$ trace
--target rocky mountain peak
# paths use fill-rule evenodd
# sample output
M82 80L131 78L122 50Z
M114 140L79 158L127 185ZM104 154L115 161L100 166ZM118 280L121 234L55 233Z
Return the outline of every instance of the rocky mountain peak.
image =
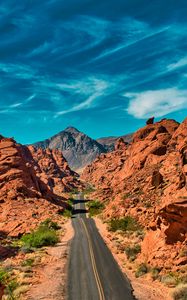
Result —
M76 128L72 126L68 126L65 130L64 128L64 131L61 132L68 132L72 134L76 133L76 134L81 132Z
M97 140L93 139L73 126L68 126L67 128L55 135L50 138L40 142L38 142L33 145L36 149L40 148L45 149L47 148L52 149L57 149L63 152L63 155L66 159L70 167L74 170L78 172L82 170L85 166L93 162L100 154L110 152L115 149L115 145L119 137L110 137L97 139ZM122 136L123 140L128 143L132 140L132 134L128 135Z

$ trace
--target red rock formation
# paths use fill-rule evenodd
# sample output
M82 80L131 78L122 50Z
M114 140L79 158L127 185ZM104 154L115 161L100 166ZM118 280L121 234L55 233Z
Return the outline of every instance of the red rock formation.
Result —
M63 209L66 205L64 198L59 196L61 192L75 186L79 181L75 178L76 174L70 170L65 159L60 152L47 150L43 151L31 149L32 152L25 146L16 143L13 139L9 139L1 137L0 140L0 232L14 236L21 234L35 227L40 222L48 217L53 216L53 219L59 209ZM50 188L50 183L52 183L52 188ZM65 177L66 181L64 182Z
M127 143L122 139L124 138L119 138L116 142L115 146L115 150L125 150L127 147L128 143Z
M0 298L1 300L4 294L4 291L5 287L0 283Z
M147 125L152 124L154 124L154 117L150 117L152 118L149 118L146 122Z
M176 121L164 119L154 124L149 124L134 133L132 144L120 151L117 146L115 152L100 156L96 161L86 168L82 176L84 180L94 185L98 190L95 196L103 201L107 201L107 205L104 213L104 218L121 217L125 215L130 215L136 218L146 229L146 235L142 245L142 251L140 259L156 266L161 264L166 268L170 267L176 268L177 264L184 264L184 260L179 262L180 258L180 252L187 241L187 186L186 182L187 170L187 119L180 125ZM172 261L175 256L175 261Z
M43 149L37 149L32 146L29 146L29 150L31 151L33 158L35 162L35 169L38 177L44 182L48 185L49 189L53 191L56 194L61 194L69 191L73 188L77 188L80 186L80 182L78 180L78 174L71 170L66 160L63 156L61 151L57 150Z
M34 170L27 159L24 152L24 147L18 144L12 139L1 139L0 144L0 198L1 202L6 200L6 198L14 200L27 197L41 197L41 193L39 183L36 178Z

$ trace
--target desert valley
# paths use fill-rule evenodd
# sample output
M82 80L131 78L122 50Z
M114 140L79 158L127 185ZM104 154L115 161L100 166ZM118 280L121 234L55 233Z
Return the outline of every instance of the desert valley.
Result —
M0 9L0 199L0 300L187 300L187 11L187 0L161 0L44 0L1 0Z
M71 220L74 214L74 202L78 195L85 201L87 218L93 218L101 235L114 257L123 273L127 275L130 281L134 297L139 300L186 299L187 291L187 118L181 124L171 119L163 119L154 123L154 118L150 118L144 127L132 134L118 137L111 137L94 140L71 126L48 140L31 145L20 145L13 138L0 137L0 238L1 242L0 251L1 264L0 273L0 299L65 299L67 291L68 265L71 241L74 235ZM52 283L54 276L58 277L57 284ZM43 273L44 269L50 276ZM47 288L49 293L45 294Z

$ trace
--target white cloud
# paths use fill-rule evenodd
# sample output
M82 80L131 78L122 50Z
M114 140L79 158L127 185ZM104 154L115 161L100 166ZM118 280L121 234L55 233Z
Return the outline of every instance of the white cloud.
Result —
M156 117L160 117L179 110L182 109L187 109L187 90L180 90L177 88L167 88L169 89L157 90L152 90L139 93L128 93L123 96L130 98L129 104L127 110L128 113L139 119L143 118L147 118L153 115Z
M21 103L16 103L9 106L11 108L16 108L22 106L23 103L19 102Z
M37 94L33 94L27 98L24 102L24 103L28 103L37 96L35 95Z
M91 96L83 102L79 103L81 104L76 105L71 108L70 109L58 112L56 115L57 116L63 115L68 113L78 111L89 108L91 107L93 102L97 97L101 96L101 93L98 92Z
M27 104L35 98L36 94L33 94L21 102L14 103L7 106L8 105L3 105L0 110L0 114L12 113L16 113L18 112L17 108L22 107L26 104Z
M17 108L24 105L25 104L30 103L28 102L32 101L32 98L33 100L36 96L36 94L33 94L27 98L22 102L15 103L10 105L9 107L10 109Z
M187 66L187 57L184 57L180 59L176 62L168 65L167 68L170 72L171 71L182 67Z

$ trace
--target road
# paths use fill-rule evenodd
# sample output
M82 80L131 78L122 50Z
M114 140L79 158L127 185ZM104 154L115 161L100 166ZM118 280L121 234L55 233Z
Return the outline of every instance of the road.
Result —
M132 300L136 299L132 295L132 290L128 280L123 274L97 229L93 219L86 216L85 201L79 194L74 202L74 210L72 219L72 223L75 233L75 235L71 243L68 270L67 295L68 300Z

